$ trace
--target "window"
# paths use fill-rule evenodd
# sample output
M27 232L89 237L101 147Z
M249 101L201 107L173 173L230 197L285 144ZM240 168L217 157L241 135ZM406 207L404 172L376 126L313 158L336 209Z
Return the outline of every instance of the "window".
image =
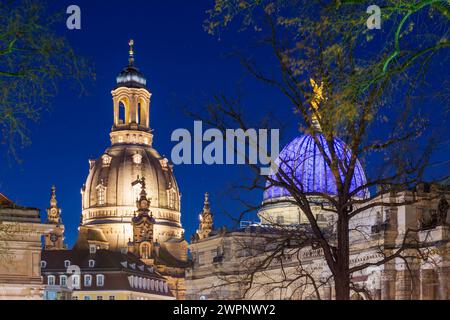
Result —
M97 286L103 286L104 284L104 275L100 274L96 276L96 280Z
M89 262L89 267L92 268L95 266L95 260L89 260L88 264Z
M45 268L47 264L46 261L41 261L40 264L41 268Z
M80 285L80 276L78 275L71 275L70 278L71 279L73 288L78 289L79 289Z
M72 263L68 260L65 260L64 263L64 267L66 267L66 268L70 266L71 264Z
M97 248L96 245L91 245L93 244L89 245L89 249L90 253L96 253Z
M91 297L89 296L84 296L84 300L91 300Z
M104 205L106 202L106 187L101 184L98 186L97 187L97 193L98 205Z
M47 284L50 285L55 285L55 276L51 275L49 275L47 279Z
M132 189L133 187L133 199L134 201L139 199L140 197L140 193L142 189L142 187L141 182L135 181L133 184Z
M103 296L97 296L97 300L103 300Z
M90 275L85 275L84 278L84 286L89 287L92 285L92 276Z
M115 300L115 296L109 296L109 300Z
M142 162L142 156L139 154L137 153L133 155L132 160L133 158L133 163L136 164L141 164Z
M61 275L60 278L60 286L64 286L63 287L67 286L67 276L65 275Z
M74 296L73 295L72 300L78 300L78 296Z

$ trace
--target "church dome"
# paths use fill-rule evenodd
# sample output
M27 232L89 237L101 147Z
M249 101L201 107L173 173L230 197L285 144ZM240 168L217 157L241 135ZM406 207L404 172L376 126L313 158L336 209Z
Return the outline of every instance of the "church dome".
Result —
M90 160L90 168L88 176L82 190L83 225L111 225L125 223L129 224L136 211L136 202L141 191L140 178L145 177L147 188L148 197L150 201L150 210L156 219L155 229L160 230L159 239L164 239L174 237L180 237L183 231L180 220L180 196L177 183L167 159L163 158L155 149L144 145L132 144L115 144L105 150L102 156L95 160ZM127 240L125 233L119 242L123 245ZM111 238L105 230L107 238Z
M337 188L330 168L327 164L312 136L308 134L297 137L286 146L280 153L275 163L289 176L293 176L298 181L298 185L302 185L306 193L324 193L332 195L337 194ZM265 202L279 198L291 196L285 188L277 186L271 185L270 181L267 181L263 198ZM353 176L350 190L354 190L358 187L366 184L366 179L364 171L359 161L357 159L354 176ZM334 147L339 158L344 162L349 161L351 153L342 140L336 138L334 142ZM329 149L323 135L319 133L318 137L326 153L329 154ZM358 192L357 197L364 198L368 196L368 190L364 189ZM277 181L277 177L274 173L271 178Z
M134 65L133 43L131 39L129 65L119 76L117 80L118 85L111 92L113 100L113 123L110 135L111 145L95 160L89 160L89 174L81 190L82 196L82 217L81 226L88 228L96 228L100 230L108 241L110 250L125 250L133 234L131 222L137 209L137 201L142 189L142 178L145 178L147 195L150 201L149 209L155 219L154 232L155 241L166 242L172 239L179 240L183 238L184 231L181 225L180 202L180 195L177 183L174 176L172 167L166 158L162 157L153 147L153 131L150 126L150 105L151 93L145 86L145 78Z
M145 88L146 86L146 79L144 76L136 67L132 66L127 66L127 67L123 69L117 77L116 79L117 85L117 87L121 86L125 87L134 88Z

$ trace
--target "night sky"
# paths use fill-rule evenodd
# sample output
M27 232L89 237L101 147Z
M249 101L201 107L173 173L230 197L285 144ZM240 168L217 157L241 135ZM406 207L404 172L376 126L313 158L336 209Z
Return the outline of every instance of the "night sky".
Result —
M295 136L297 124L292 116L290 107L279 108L288 105L288 101L277 93L247 76L238 60L228 55L233 52L234 46L247 43L245 32L239 38L230 33L217 38L207 34L201 25L207 16L206 12L212 5L212 1L80 1L59 1L52 4L51 10L64 12L69 4L79 5L82 13L82 29L72 31L65 28L65 20L61 25L60 33L65 34L77 52L91 61L97 76L95 81L87 84L88 95L80 96L77 87L63 81L49 111L44 113L40 122L30 127L31 145L18 151L23 163L8 162L3 156L0 172L0 191L19 204L40 208L44 218L49 202L51 184L56 184L58 204L62 209L62 218L66 228L66 240L70 247L75 243L81 212L81 202L80 189L88 174L88 159L98 158L110 144L109 134L113 121L113 110L111 93L117 74L127 65L128 51L128 39L133 38L135 42L135 64L147 78L147 87L152 93L150 116L150 124L154 131L153 147L168 158L175 143L170 141L171 132L178 128L186 128L192 132L194 119L185 114L186 109L201 110L212 94L221 92L234 93L239 89L256 114L262 114L270 110L277 110L277 116L283 120L287 129L281 139L281 147ZM180 165L173 168L182 195L181 212L187 240L198 226L198 215L203 205L203 194L208 191L213 212L216 217L215 225L233 225L227 214L238 215L243 208L231 193L232 186L248 176L245 166L232 166ZM262 192L258 191L244 195L255 204L262 200ZM256 220L256 213L248 215L247 220Z

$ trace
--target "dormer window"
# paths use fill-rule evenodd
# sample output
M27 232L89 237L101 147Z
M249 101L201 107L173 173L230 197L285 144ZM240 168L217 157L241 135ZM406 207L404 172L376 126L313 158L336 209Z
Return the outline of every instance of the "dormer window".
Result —
M70 260L65 260L64 263L64 267L66 267L66 268L70 266L71 264Z
M89 250L91 254L96 253L97 247L96 245L90 244L89 246Z
M102 162L103 166L109 166L111 162L112 158L112 157L106 154L105 153L102 157Z
M90 268L96 267L95 266L95 260L89 260L89 262L88 263Z
M40 263L41 268L46 268L47 263L45 263L47 262L42 260Z

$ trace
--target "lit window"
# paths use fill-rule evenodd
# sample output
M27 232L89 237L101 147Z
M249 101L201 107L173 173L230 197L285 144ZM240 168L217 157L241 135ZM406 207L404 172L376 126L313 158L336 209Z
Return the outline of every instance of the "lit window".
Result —
M64 263L64 267L66 267L66 268L70 266L71 264L72 263L68 260L65 260Z
M89 267L92 268L95 266L95 260L89 260Z
M64 287L67 286L67 276L63 275L61 275L60 278L60 285Z
M119 136L118 141L119 143L123 143L123 137L121 136Z
M48 279L47 284L50 285L55 285L55 276L51 275L49 275L47 281Z
M41 261L40 264L41 268L45 268L47 264L46 261Z
M85 275L84 278L84 286L89 287L92 285L92 276L90 275Z
M101 184L98 186L97 187L97 194L98 204L100 205L104 205L106 201L106 187Z
M103 286L104 284L104 275L100 274L96 276L96 280L97 286Z

